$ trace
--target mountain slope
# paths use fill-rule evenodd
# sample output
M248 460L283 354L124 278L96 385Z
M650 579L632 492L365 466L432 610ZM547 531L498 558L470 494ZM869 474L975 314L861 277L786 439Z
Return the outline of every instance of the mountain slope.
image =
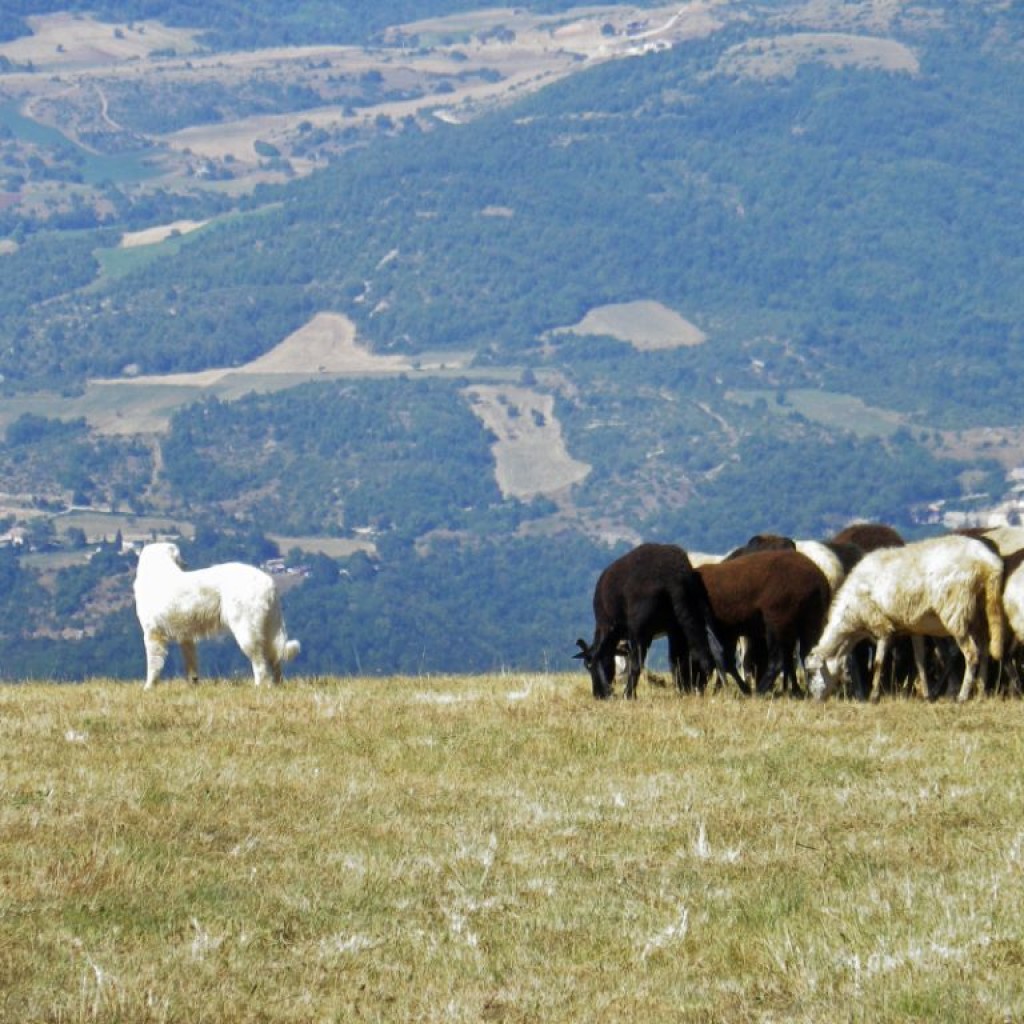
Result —
M1024 371L1019 223L1024 165L1020 34L1003 4L692 4L686 30L672 11L614 6L530 23L494 11L484 20L411 25L386 35L350 86L364 116L327 130L311 74L334 53L280 65L307 75L293 92L267 85L264 55L246 56L245 103L272 102L284 128L242 170L227 159L165 190L151 181L91 183L21 175L17 200L0 213L6 293L0 300L0 421L9 431L0 466L30 501L127 507L235 533L351 537L356 528L373 530L375 562L347 565L340 584L328 570L293 593L313 671L356 667L311 602L334 608L363 637L358 664L379 671L533 664L587 612L593 575L616 546L649 537L720 551L763 529L821 537L855 516L881 517L914 534L936 510L989 507L1012 493L1007 471L1024 462L1017 394ZM566 65L543 89L500 90L515 52L532 54L539 39ZM277 348L326 321L353 323L356 345L384 362L355 367L331 346ZM13 138L0 141L0 156L42 146L54 175L75 153ZM470 616L464 643L426 647L421 634ZM445 101L467 82L451 72L460 64L495 94ZM124 83L102 87L113 119L127 122ZM196 80L176 94L178 116L199 109ZM167 169L181 152L156 134L148 141ZM503 598L468 564L473 558L505 580ZM121 247L125 232L159 229L150 245ZM402 590L410 578L431 598L429 614ZM653 323L687 330L651 344ZM47 209L42 181L67 209ZM76 424L69 436L51 425L58 415ZM0 88L26 88L22 71ZM427 86L427 59L441 77ZM142 422L140 404L160 411Z

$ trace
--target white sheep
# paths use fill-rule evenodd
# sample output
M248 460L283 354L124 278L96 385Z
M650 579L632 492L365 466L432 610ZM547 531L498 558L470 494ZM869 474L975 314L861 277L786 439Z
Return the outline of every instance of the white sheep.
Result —
M252 664L256 685L281 682L281 665L299 654L300 643L287 637L276 587L271 577L260 569L241 563L225 563L194 571L185 571L177 544L166 542L147 544L140 553L134 584L136 611L143 632L147 663L146 689L152 688L159 679L171 643L177 642L182 650L187 675L193 683L198 680L197 640L229 631Z
M795 546L797 551L810 559L825 576L830 588L830 594L834 595L845 577L846 569L837 553L825 543L811 540L795 540Z
M812 694L821 701L835 689L840 662L858 640L871 639L877 642L871 699L876 702L880 696L881 668L893 636L903 633L918 638L925 636L952 636L965 657L965 670L957 701L968 700L983 657L987 655L997 659L1002 656L1004 629L1002 594L1003 561L984 542L964 536L951 535L867 553L850 572L833 600L824 632L806 661ZM928 694L920 640L914 646L922 695Z

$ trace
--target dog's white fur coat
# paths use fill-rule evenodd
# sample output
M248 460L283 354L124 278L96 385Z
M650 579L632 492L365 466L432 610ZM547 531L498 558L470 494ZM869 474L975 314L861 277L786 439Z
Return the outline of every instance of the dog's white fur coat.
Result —
M185 571L177 544L166 542L147 544L140 553L134 584L136 610L143 633L147 662L146 689L153 687L159 679L171 642L180 644L188 677L194 682L198 680L197 640L229 631L252 664L256 685L281 682L281 665L299 653L300 643L287 637L277 591L271 577L258 568L241 563L225 563L194 571Z

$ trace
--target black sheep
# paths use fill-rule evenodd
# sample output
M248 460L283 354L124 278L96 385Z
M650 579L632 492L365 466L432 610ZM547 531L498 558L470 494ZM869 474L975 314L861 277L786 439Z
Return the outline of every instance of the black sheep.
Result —
M721 663L721 647L716 638L706 595L685 551L676 545L643 543L606 567L597 581L593 601L595 631L592 643L588 645L582 638L577 641L580 651L575 657L582 659L591 676L594 697L601 699L611 696L615 670L615 654L624 642L628 663L625 697L634 698L638 679L653 639L663 635L668 639L670 664L677 687L684 689L688 659L695 658L704 679Z

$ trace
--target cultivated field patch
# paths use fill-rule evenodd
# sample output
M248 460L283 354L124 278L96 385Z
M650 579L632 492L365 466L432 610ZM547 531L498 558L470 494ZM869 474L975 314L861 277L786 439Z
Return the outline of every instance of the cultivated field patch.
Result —
M764 389L731 390L726 392L725 399L747 405L762 403L764 408L780 416L787 416L795 413L833 429L845 430L863 437L876 436L883 437L891 435L904 424L904 419L898 412L870 406L857 397L834 392L800 388L781 391Z
M98 433L119 434L163 433L176 410L209 394L228 401L252 392L271 392L330 375L368 376L430 371L441 367L418 360L415 366L403 356L379 356L358 343L354 324L342 314L321 313L262 356L239 367L213 368L197 372L98 379L88 382L84 396L59 400L59 409L48 403L49 414L72 418L82 415ZM9 422L25 411L37 411L40 398L28 398L4 403ZM447 370L458 365L458 357L448 356Z
M148 57L154 51L172 51L185 54L195 49L195 30L172 28L153 20L108 23L84 14L55 13L25 17L32 34L0 44L0 54L16 65L30 65L37 71L69 71L78 67L133 62Z
M376 546L371 537L344 538L321 536L289 536L269 533L268 538L274 542L282 553L286 553L294 549L298 549L308 554L321 554L334 559L347 558L359 552L373 554L376 550Z

